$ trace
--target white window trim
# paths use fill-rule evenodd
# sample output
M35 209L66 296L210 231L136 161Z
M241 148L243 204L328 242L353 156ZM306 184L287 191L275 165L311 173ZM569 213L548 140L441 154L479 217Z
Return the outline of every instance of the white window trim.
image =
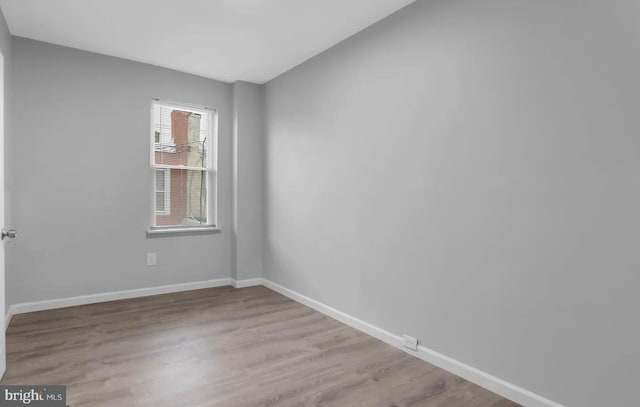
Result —
M160 171L164 171L164 190L162 191L164 194L164 210L160 211L157 210L156 202L154 202L154 208L156 208L155 215L169 215L171 211L171 170L168 168L162 168L156 167L154 173L155 178L155 172ZM154 197L157 196L157 188L154 192ZM158 183L154 183L154 187L155 189Z
M186 166L155 165L155 145L154 106L158 104L181 110L208 116L208 132L210 139L208 146L206 168L196 168L206 173L207 184L206 195L208 224L195 226L182 226L178 225L164 226L156 226L155 179L152 185L152 204L150 214L150 226L146 236L157 235L169 235L174 232L183 233L187 230L199 231L203 230L219 232L217 214L218 182L217 178L218 172L217 168L218 162L218 114L216 109L205 106L159 99L153 98L150 105L150 160L151 168L155 178L155 170L163 168L192 169Z

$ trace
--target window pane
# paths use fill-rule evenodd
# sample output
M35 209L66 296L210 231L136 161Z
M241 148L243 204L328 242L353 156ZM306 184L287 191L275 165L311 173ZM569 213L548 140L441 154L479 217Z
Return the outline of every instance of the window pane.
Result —
M172 137L171 120L171 109L155 103L153 106L154 135L155 151L169 151L174 149L175 144Z
M165 170L156 170L156 191L164 191L165 189Z
M165 193L163 192L156 192L156 211L159 212L165 211Z
M154 158L154 163L162 165L182 165L191 167L206 168L208 158L206 154L210 140L210 113L204 111L200 112L184 110L161 104L154 104L153 110L154 128L154 143L155 147Z
M163 194L165 204L163 213L156 213L156 226L196 226L209 224L207 217L207 173L203 170L169 169L170 191ZM158 204L161 193L156 193L156 211L160 211Z

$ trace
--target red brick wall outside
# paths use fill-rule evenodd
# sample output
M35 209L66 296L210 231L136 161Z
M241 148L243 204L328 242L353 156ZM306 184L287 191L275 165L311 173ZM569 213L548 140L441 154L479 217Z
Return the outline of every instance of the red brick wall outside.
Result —
M172 137L176 147L175 153L155 151L155 160L156 164L174 165L188 165L188 122L191 112L187 112L175 110L171 114L171 119ZM161 226L178 225L185 219L187 209L186 205L187 199L187 170L182 170L170 169L170 213L166 215L160 214L156 215L156 225Z

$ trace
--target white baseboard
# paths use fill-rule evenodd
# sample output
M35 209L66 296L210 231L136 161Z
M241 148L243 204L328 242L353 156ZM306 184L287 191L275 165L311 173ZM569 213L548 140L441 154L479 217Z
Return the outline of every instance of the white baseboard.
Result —
M322 303L268 280L264 279L263 284L267 287L287 297L372 336L397 348L480 386L504 397L527 407L565 407L560 404L487 373L421 345L419 346L417 351L413 351L403 346L403 341L401 337Z
M154 287L73 297L33 302L14 304L10 306L6 314L5 329L9 326L12 316L18 314L81 305L141 297L184 291L223 286L232 286L236 288L240 288L263 285L289 298L374 337L403 351L417 357L504 397L528 407L565 407L560 404L454 359L420 345L417 351L413 351L403 346L401 337L376 326L263 278L236 280L229 278Z
M13 311L11 306L10 306L7 311L5 317L5 333L10 323L13 316Z
M134 298L200 289L224 286L232 286L236 288L242 288L263 285L264 279L260 278L247 279L243 280L236 280L229 278L218 279L154 287L111 292L72 297L23 303L14 304L9 307L6 313L5 320L5 332L8 327L13 316L17 314L69 307L117 300Z
M83 305L118 300L143 297L184 291L232 285L232 279L228 278L217 279L177 284L137 289L95 294L41 301L21 303L11 305L6 314L5 325L5 329L8 327L12 317L17 314Z
M264 279L262 278L251 278L253 279L237 280L231 280L231 285L236 288L243 288L257 286L264 285Z

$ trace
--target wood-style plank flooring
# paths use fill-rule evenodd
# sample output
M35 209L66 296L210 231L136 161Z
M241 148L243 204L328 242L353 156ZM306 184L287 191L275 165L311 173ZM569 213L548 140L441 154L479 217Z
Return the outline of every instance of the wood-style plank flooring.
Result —
M17 315L13 317L7 335L7 369L2 384L67 384L67 400L70 407L132 406L177 407L221 406L230 407L283 406L364 406L515 407L513 403L263 287L238 289L222 287Z

